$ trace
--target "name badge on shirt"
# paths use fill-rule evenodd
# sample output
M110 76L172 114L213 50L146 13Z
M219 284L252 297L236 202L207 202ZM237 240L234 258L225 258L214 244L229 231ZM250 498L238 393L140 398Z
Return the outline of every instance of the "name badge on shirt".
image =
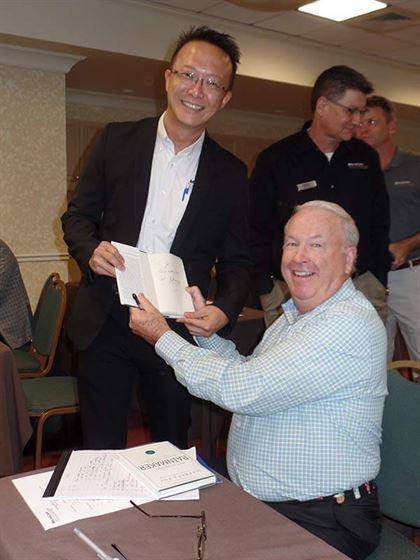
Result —
M410 180L399 180L394 181L394 183L395 186L408 185L412 184L412 181Z
M302 191L310 189L315 188L317 187L317 183L316 180L313 180L298 184L297 185L297 189L298 191Z
M368 165L362 162L348 162L347 165L349 169L368 169Z

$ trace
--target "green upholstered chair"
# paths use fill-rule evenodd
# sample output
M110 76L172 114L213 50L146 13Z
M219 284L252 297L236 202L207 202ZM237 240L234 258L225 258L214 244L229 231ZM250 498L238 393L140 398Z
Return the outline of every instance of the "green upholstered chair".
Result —
M46 377L31 379L23 379L22 384L27 406L28 412L30 416L36 418L35 442L34 468L41 468L42 447L44 424L51 416L78 413L80 409L79 405L77 383L77 379L72 376L48 376Z
M383 442L381 448L381 468L377 480L380 504L382 513L387 517L393 520L420 529L420 385L407 380L395 370L388 370L388 386L389 394L385 403L383 426ZM369 556L369 560L420 560L420 548L407 538L384 523L380 546Z
M29 415L36 419L34 467L38 469L41 465L43 434L45 422L52 416L56 415L73 414L79 412L79 407L77 385L77 378L70 376L56 376L48 375L51 371L58 344L66 306L66 293L65 286L58 273L52 273L47 279L41 292L34 316L33 338L31 346L27 352L20 350L14 351L14 355L21 378Z
M52 273L47 279L40 295L34 316L33 325L33 339L29 348L27 351L20 349L13 351L14 356L18 370L22 379L28 378L45 376L49 373L52 367L57 348L63 321L66 304L66 293L64 284L58 273Z

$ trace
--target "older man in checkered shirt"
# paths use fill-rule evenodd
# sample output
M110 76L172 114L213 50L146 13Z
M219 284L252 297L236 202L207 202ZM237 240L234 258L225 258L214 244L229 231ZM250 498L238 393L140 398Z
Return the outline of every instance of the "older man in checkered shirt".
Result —
M281 270L293 298L283 305L284 313L266 332L263 339L251 356L241 357L232 343L214 335L208 338L197 337L198 349L171 331L163 317L144 297L140 296L141 309L131 309L131 329L154 345L156 351L174 370L178 380L194 395L210 400L234 413L229 435L227 458L229 475L236 484L354 559L365 559L378 544L380 533L380 515L374 479L379 471L382 411L386 392L386 331L375 310L365 297L355 289L350 278L357 254L358 231L351 217L338 205L323 201L311 201L299 207L286 225ZM195 307L199 309L206 304L197 288L190 288ZM189 330L194 336L194 320L199 325L199 319L189 320Z

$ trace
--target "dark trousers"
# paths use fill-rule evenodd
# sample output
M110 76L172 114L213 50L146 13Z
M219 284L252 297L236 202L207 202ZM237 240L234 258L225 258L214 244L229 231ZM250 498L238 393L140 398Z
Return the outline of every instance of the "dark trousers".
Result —
M357 500L352 491L346 492L344 501L340 504L333 496L301 502L297 501L277 502L265 502L277 511L345 554L355 560L364 560L379 544L381 528L381 516L379 508L376 486L373 484L368 494L362 487L362 496Z
M150 419L151 441L167 440L182 448L186 448L188 442L187 435L191 420L191 398L186 389L177 382L172 369L155 353L154 348L129 330L127 310L118 305L106 321L101 330L88 349L80 353L79 368L79 393L84 447L90 449L101 449L124 448L126 444L128 414L135 384L138 379Z

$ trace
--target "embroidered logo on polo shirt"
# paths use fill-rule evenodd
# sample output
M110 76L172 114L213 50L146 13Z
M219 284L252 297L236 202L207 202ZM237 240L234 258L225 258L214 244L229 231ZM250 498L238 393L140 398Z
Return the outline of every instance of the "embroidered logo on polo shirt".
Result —
M368 165L362 162L348 162L347 165L349 169L368 169Z
M297 189L298 191L302 191L310 189L315 188L317 187L317 183L316 180L313 180L297 184Z
M399 185L407 185L412 184L412 181L410 180L401 180L399 181L394 181L394 185L398 186Z

